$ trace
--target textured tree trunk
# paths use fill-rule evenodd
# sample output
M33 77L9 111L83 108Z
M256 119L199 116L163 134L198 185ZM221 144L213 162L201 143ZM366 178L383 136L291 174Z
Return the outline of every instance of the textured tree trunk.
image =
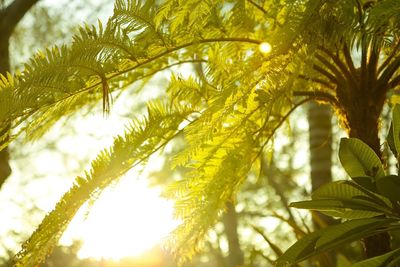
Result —
M238 225L237 220L237 214L234 206L231 202L227 202L227 210L223 218L223 222L225 230L226 235L228 240L229 251L228 260L228 267L236 267L244 265L244 258L243 253L240 247L239 238L237 230Z
M382 159L382 154L379 136L379 120L386 98L386 91L373 90L369 87L365 87L363 92L361 92L354 90L347 100L342 102L345 110L344 118L344 122L347 127L347 131L350 137L358 138L371 147L378 156ZM391 251L391 239L389 233L385 232L364 239L363 241L365 256L369 258L381 255Z
M331 159L332 153L332 149L331 145L332 141L331 116L331 108L327 105L321 105L313 102L308 105L309 138L310 162L310 171L311 175L312 191L317 190L320 186L332 181L331 167L332 163Z
M10 67L9 46L9 36L6 35L5 31L2 27L0 30L0 73L3 74L10 71ZM9 153L8 148L4 148L6 149L0 150L0 190L4 183L11 173L11 168L9 164ZM7 128L0 132L0 136L7 133L10 130ZM0 145L4 144L7 140L2 141L0 139Z
M16 26L22 18L34 4L38 2L38 0L14 0L13 2L3 9L0 9L0 73L3 74L10 71L9 41L12 34ZM4 183L11 173L11 168L9 164L9 152L7 147L0 151L0 190ZM1 136L9 131L9 127L8 127L0 132L0 136ZM0 140L0 145L9 140L6 139L4 140Z
M331 170L332 164L332 125L331 121L332 117L332 112L330 106L311 102L308 107L307 114L309 126L309 141L310 163L310 174L312 189L314 191L323 185L332 181L332 174ZM313 212L313 223L315 228L318 229L335 223L335 219L318 212ZM322 256L320 260L324 262L324 266L335 266L335 261L336 261L334 253L328 253Z

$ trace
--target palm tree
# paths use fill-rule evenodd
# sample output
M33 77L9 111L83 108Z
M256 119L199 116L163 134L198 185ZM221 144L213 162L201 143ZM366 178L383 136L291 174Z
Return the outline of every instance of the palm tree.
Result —
M105 25L82 28L71 46L52 49L35 57L28 63L26 71L14 79L4 79L1 86L5 96L0 99L0 127L4 129L14 121L13 128L25 121L27 138L36 138L61 117L101 100L105 114L110 111L111 93L172 67L189 63L202 64L207 71L205 79L173 75L165 99L149 103L147 119L135 119L124 137L117 137L113 146L100 154L84 177L78 177L75 184L27 242L18 257L21 263L32 262L37 263L43 253L53 246L60 234L82 204L96 191L104 188L134 165L141 164L153 153L159 150L178 135L184 134L188 146L177 158L176 163L185 165L191 169L186 178L175 186L169 195L177 200L177 213L185 223L175 233L186 245L178 245L173 241L178 252L188 256L195 252L195 245L205 234L227 202L235 194L276 131L297 107L312 100L322 101L332 106L350 137L358 137L367 144L380 156L379 119L388 92L400 85L400 18L398 14L400 4L398 0L365 1L361 0L316 0L260 1L251 0L213 1L190 0L182 2L169 0L163 1L117 0L113 15ZM364 239L367 258L390 251L390 240L387 232Z

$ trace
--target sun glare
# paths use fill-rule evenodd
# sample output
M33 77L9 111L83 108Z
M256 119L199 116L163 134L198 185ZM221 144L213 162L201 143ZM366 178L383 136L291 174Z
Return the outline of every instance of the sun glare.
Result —
M162 242L165 237L177 226L178 222L172 219L172 212L173 208L171 203L164 200L159 197L160 190L152 188L148 188L147 181L132 179L132 174L126 177L122 180L114 187L105 191L92 207L87 218L84 218L85 209L75 218L62 240L67 243L74 239L82 239L82 245L79 255L82 258L111 259L116 260L126 257L138 256L140 254Z
M270 53L272 49L271 45L270 44L266 42L262 42L259 46L259 49L261 53L266 54Z

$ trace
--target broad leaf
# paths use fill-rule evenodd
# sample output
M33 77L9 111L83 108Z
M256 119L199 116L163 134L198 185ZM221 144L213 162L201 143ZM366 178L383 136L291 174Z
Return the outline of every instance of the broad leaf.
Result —
M393 121L390 126L386 140L392 153L396 156L397 156L397 152L394 140L393 129Z
M364 207L363 210L369 207L367 210L371 211L382 212L382 213L387 212L391 209L391 204L389 200L379 195L369 191L361 186L351 181L334 181L336 182L329 183L322 186L320 188L313 192L312 197L313 200L317 200L326 199L342 201L345 206L343 207L350 209L345 213L339 213L332 211L321 211L330 216L346 218L361 218L370 217L372 214L368 212L366 213L360 211L353 214L350 213L352 209L360 209L360 205ZM358 208L353 205L358 205Z
M388 198L393 201L400 201L400 177L396 175L389 175L378 179L376 183L378 191L380 194Z
M375 182L373 177L352 177L352 180L361 186L369 190L370 191L377 193L377 190Z
M276 267L285 267L295 263L303 260L315 254L315 245L317 241L321 235L321 231L317 231L307 235L298 241L289 248L283 255L279 257L276 263Z
M344 168L350 177L354 177L369 176L373 177L378 178L385 176L385 173L381 162L379 158L371 148L366 144L360 140L355 138L342 138L340 144L339 153L339 157L342 164Z
M290 207L305 209L316 210L333 217L338 217L342 218L351 219L368 218L384 214L384 212L376 208L369 205L370 203L360 199L348 200L326 199L318 199L316 200L295 202L290 204Z
M352 220L336 225L330 226L307 235L298 241L287 250L282 256L278 258L276 266L281 267L300 262L319 253L333 249L343 245L371 235L380 231L382 227L387 226L395 220L384 218L369 218L367 219L360 219Z
M395 156L398 157L398 151L400 151L400 105L395 105L395 107L393 109L393 119L390 131L391 135L392 134L391 138L394 138L391 140L389 140L389 135L388 138L388 142L390 146L391 144L391 149ZM393 146L394 144L394 148Z
M352 267L383 267L392 266L393 260L394 258L398 258L400 255L400 248L397 249L392 251L388 253L375 257L365 260L355 263L357 264L352 265Z
M374 233L380 228L388 225L395 220L392 219L382 218L369 218L365 219L357 219L348 221L340 224L325 228L321 238L317 241L316 246L316 250L322 251L326 251L337 247L342 244L346 244L359 239L369 236Z

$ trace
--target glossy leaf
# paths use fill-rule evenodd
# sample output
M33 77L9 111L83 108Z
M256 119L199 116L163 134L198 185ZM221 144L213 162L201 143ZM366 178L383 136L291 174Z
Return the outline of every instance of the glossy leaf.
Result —
M397 249L392 251L388 253L375 257L365 260L355 263L357 264L352 265L352 267L385 267L392 266L393 260L394 258L398 258L400 255L400 248Z
M366 219L359 219L347 221L343 223L318 230L306 236L298 241L287 250L278 260L276 266L281 267L297 263L322 252L330 250L357 240L371 235L380 231L381 228L389 225L394 220L385 218L368 218Z
M392 152L394 152L395 156L398 157L398 151L400 151L400 105L395 105L395 107L393 109L393 119L391 127L392 138L392 143L394 146L394 148L392 148ZM389 144L391 143L390 141Z
M377 178L385 176L385 173L381 162L379 158L371 148L366 144L360 140L355 138L342 138L340 144L339 153L339 157L342 165L350 177L354 177L369 176Z
M305 209L316 210L333 217L337 217L349 219L368 218L384 214L383 211L381 211L375 207L373 207L367 202L359 199L349 200L325 199L317 199L319 200L303 201L291 203L290 207Z
M386 140L389 147L391 151L394 155L397 155L397 152L394 140L393 129L393 121L390 126Z

